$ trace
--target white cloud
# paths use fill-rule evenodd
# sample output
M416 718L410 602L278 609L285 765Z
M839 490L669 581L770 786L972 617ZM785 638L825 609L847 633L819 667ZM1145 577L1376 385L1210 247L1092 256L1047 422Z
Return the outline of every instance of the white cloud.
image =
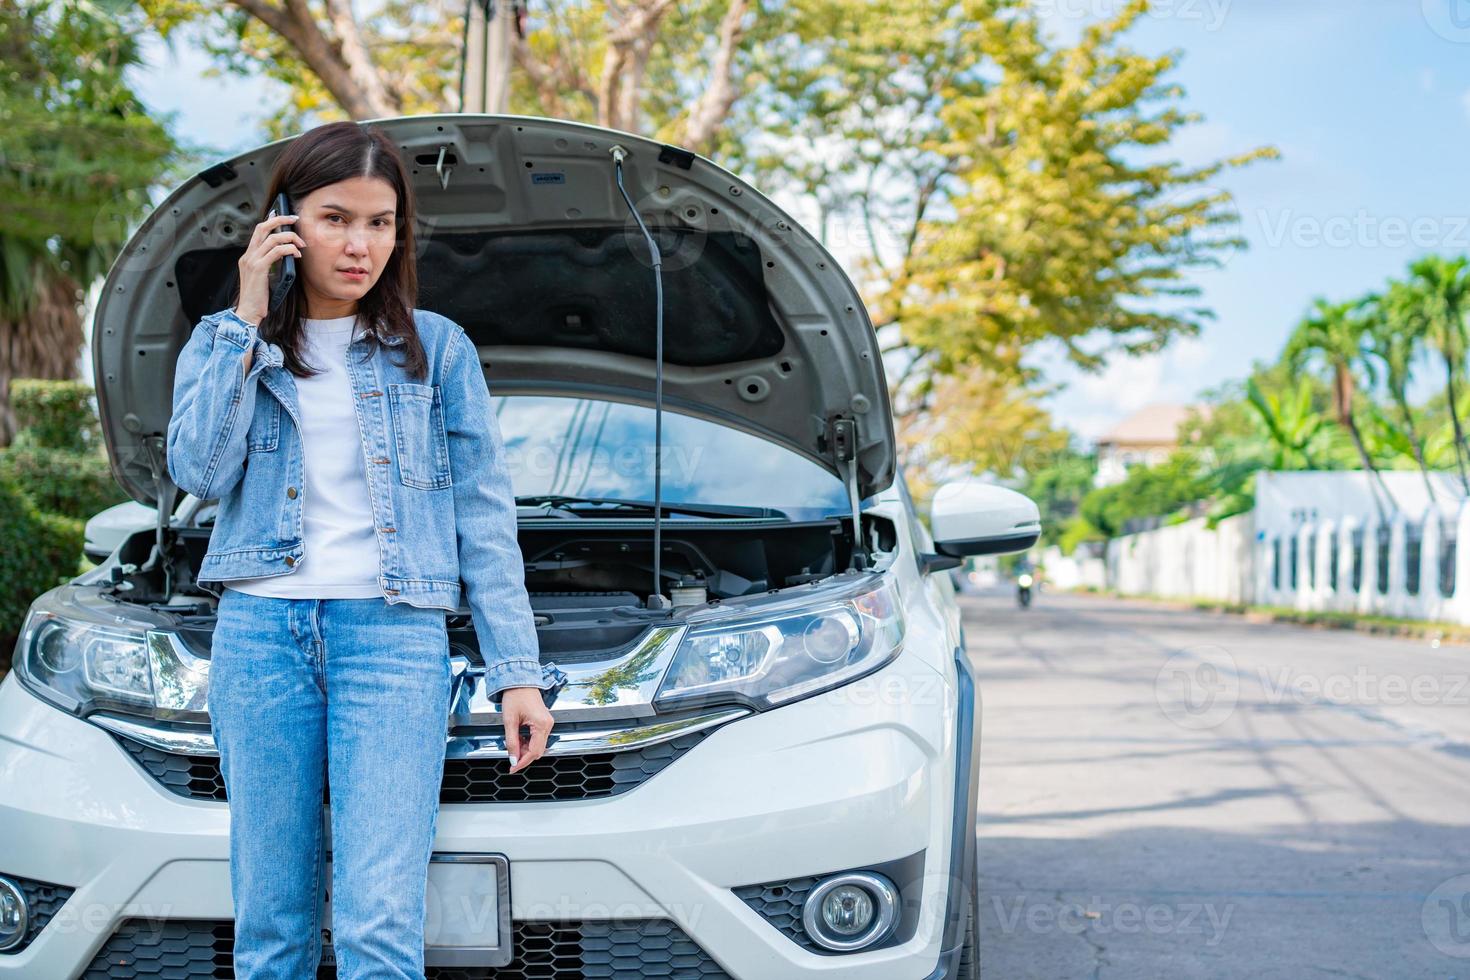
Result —
M1049 401L1056 423L1077 432L1086 442L1095 439L1129 414L1153 403L1189 403L1196 398L1199 378L1215 355L1208 344L1199 338L1184 338L1176 341L1159 354L1131 358L1117 357L1099 374L1084 374L1049 357L1045 370L1047 377L1064 381L1067 386Z

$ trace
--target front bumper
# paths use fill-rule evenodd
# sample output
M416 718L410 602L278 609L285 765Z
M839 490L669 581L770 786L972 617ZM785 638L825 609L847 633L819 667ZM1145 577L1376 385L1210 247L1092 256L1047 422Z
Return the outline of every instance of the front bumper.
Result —
M517 938L548 923L582 922L603 929L634 921L679 931L725 974L736 978L841 977L856 980L918 980L933 975L954 930L945 926L950 903L956 757L966 761L953 688L919 657L901 656L883 669L844 688L723 726L634 790L610 798L559 802L441 805L435 851L506 853L511 863L511 913ZM75 889L39 934L19 953L0 953L0 977L81 977L124 921L231 920L228 805L176 796L146 774L109 733L41 702L12 676L0 685L0 872ZM863 953L831 955L811 951L782 932L734 891L744 886L896 861L920 854L923 874L904 886L903 901L918 903L913 936L900 944Z

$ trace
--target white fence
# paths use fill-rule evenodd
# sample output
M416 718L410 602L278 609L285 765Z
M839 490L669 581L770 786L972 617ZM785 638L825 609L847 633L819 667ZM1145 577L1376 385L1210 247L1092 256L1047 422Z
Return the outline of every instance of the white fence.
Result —
M1252 601L1252 560L1253 518L1249 513L1224 520L1212 531L1202 518L1110 540L1106 555L1108 587L1130 594L1213 599L1235 602Z
M1470 623L1470 550L1457 547L1470 533L1470 506L1457 502L1449 514L1431 506L1416 518L1397 512L1385 526L1376 519L1345 518L1305 523L1295 530L1264 537L1257 546L1256 593L1262 603L1311 610L1340 610L1407 618Z
M1106 551L1106 587L1128 594L1212 599L1315 610L1334 610L1470 624L1470 547L1458 548L1458 542L1470 540L1470 502L1456 501L1410 514L1398 510L1385 525L1375 516L1304 520L1293 528L1256 530L1254 514L1229 518L1211 531L1201 519L1110 540Z
M1088 544L1078 546L1073 555L1064 555L1059 547L1051 546L1041 552L1040 563L1044 571L1044 582L1048 586L1065 590L1084 588L1102 589L1106 587L1106 565L1102 558L1095 556Z

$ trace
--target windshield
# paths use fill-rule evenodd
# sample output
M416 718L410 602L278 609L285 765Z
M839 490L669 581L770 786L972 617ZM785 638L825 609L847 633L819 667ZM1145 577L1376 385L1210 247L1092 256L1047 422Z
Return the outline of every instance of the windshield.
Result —
M652 502L654 495L654 410L650 407L587 398L510 395L494 398L515 494L520 497L550 494L581 497L612 497ZM665 504L678 503L772 508L797 521L850 512L845 487L830 473L796 453L758 437L711 422L664 409L662 425L662 499Z

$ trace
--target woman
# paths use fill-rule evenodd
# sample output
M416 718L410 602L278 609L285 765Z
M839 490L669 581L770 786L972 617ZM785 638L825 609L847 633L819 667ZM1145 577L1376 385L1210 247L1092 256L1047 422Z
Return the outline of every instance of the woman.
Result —
M501 705L512 774L542 756L553 722L548 706L566 675L541 664L515 536L514 504L479 357L458 324L414 307L416 288L413 191L395 145L380 131L348 122L322 126L295 139L276 160L266 201L284 192L293 211L261 220L238 263L240 283L233 308L204 318L178 357L167 461L175 481L261 520L260 539L205 559L223 585L213 639L208 705L231 813L231 881L236 923L234 969L241 979L314 977L322 952L323 782L330 786L332 944L339 978L423 977L427 875L438 810L452 681L445 616L451 574L427 577L408 566L403 550L457 552L486 662L486 692ZM269 270L286 255L295 258L297 280L276 309L269 309ZM302 464L268 485L263 452L295 451ZM299 551L266 566L260 555L299 530Z

